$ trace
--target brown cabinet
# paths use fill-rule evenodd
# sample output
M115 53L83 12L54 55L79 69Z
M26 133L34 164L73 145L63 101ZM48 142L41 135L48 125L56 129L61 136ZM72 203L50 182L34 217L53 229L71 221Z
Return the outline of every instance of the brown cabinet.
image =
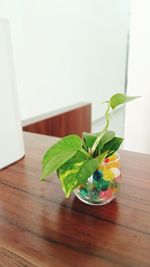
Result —
M76 105L69 108L64 111L57 112L56 111L57 115L53 114L46 115L46 118L40 119L42 118L36 118L35 121L24 126L23 129L25 131L42 134L60 137L63 137L70 134L76 134L81 136L82 132L91 132L91 104L89 103L82 103L77 105Z

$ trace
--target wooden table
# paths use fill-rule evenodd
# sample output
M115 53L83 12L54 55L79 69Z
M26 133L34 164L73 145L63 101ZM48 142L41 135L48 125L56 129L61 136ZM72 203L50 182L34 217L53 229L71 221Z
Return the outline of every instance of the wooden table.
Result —
M58 140L57 138L28 133L24 134L26 153L25 158L5 169L0 172L0 267L37 266L66 267L70 266L83 267L107 267L122 266L141 267L150 266L150 155L145 155L121 150L122 170L122 185L117 200L105 206L89 206L79 201L73 194L69 199L65 199L58 180L55 174L51 176L51 184L49 179L45 182L39 182L42 155L48 147Z

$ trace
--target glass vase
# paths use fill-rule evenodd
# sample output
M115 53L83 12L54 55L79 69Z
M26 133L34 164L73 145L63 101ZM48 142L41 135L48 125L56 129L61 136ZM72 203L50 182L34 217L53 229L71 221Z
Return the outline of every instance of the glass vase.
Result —
M86 203L92 205L104 205L110 202L114 199L115 199L119 190L120 186L121 179L120 162L120 157L118 153L116 153L107 158L99 165L97 170L94 172L92 176L88 178L87 182L85 184L81 185L74 190L74 192L77 197L77 198Z

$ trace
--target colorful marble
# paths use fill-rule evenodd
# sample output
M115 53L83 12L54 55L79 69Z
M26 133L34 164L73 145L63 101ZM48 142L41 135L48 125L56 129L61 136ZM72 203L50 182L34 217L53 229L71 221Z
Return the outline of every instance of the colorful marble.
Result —
M113 167L113 169L111 166L110 170L114 175L114 177L119 177L121 172L120 173L120 169L116 168Z
M109 198L110 197L111 199L112 195L112 191L113 190L109 189L108 190L100 192L100 198Z
M93 179L96 181L100 181L101 180L103 176L103 172L100 170L96 170L93 175Z
M115 177L114 173L110 170L112 169L106 169L108 170L104 170L103 173L104 180L108 181L112 181Z
M119 154L114 154L104 160L104 162L99 165L97 170L94 173L88 180L85 185L83 185L75 189L75 194L81 199L85 202L92 205L103 205L110 202L111 200L115 198L117 194L120 187L121 176L120 167L120 159L118 155Z

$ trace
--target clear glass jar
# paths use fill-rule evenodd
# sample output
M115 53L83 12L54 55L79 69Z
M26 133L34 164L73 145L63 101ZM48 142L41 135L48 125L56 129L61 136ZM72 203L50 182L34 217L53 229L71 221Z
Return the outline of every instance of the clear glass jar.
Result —
M111 156L110 157L105 159L98 167L98 168L91 177L88 178L87 182L83 185L81 185L74 190L75 195L82 201L88 204L93 205L104 205L112 201L116 196L120 187L121 176L120 165L120 157L118 153L116 153Z

